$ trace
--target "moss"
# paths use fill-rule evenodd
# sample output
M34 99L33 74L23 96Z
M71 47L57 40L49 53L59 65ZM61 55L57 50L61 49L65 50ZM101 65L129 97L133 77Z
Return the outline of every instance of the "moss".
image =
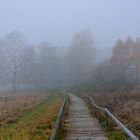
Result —
M111 131L108 133L107 134L108 139L109 137L109 140L129 140L131 139L127 137L123 132L119 131L115 130L117 131Z

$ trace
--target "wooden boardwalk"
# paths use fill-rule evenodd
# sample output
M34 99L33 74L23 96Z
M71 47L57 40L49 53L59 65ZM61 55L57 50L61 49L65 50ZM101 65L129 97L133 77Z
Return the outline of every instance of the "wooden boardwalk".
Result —
M70 104L68 108L68 116L65 118L64 123L64 129L66 129L66 135L64 139L65 140L108 140L107 137L105 137L103 130L101 128L99 122L98 124L98 120L91 115L89 110L86 104L81 98L74 95L70 95Z

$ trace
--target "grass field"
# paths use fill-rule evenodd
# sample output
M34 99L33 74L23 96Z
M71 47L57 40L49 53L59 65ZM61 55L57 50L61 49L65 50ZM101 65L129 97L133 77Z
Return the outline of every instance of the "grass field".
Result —
M49 139L55 121L61 105L62 101L62 97L61 95L59 96L55 94L51 95L47 95L47 99L43 97L43 101L41 100L35 105L27 109L25 109L22 112L14 122L3 124L5 125L1 125L0 130L0 140L44 140Z

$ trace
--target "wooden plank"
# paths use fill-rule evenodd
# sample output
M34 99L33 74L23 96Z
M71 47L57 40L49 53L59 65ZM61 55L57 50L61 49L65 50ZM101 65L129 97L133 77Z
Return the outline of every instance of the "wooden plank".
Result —
M70 95L70 104L68 110L68 114L64 121L64 125L63 126L66 131L66 135L64 139L65 140L108 140L100 126L100 125L97 119L92 116L89 110L89 109L86 104L81 98L74 95Z

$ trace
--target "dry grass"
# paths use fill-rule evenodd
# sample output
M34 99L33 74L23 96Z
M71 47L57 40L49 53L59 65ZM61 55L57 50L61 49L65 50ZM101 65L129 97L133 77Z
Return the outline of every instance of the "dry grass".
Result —
M49 95L46 100L42 102L42 101L43 100L47 98L43 95L35 95L34 97L30 97L33 99L28 98L32 104L31 106L31 104L30 103L28 107L31 108L30 111L25 112L21 114L21 116L18 120L17 122L3 126L0 127L0 140L44 140L49 139L50 136L58 113L62 102L62 96L54 95ZM41 102L41 103L33 107L33 106L32 105L34 104L39 103L37 102ZM24 105L22 106L21 104L22 108ZM26 94L25 96L27 96ZM25 98L26 100L26 97Z
M121 121L126 125L135 133L140 137L140 91L138 90L128 91L121 90L117 91L109 93L91 93L91 96L93 96L98 104L102 106L106 107Z
M24 111L31 109L34 105L38 104L47 98L47 94L45 93L18 93L14 94L3 96L0 97L0 126L2 126L6 125L10 123L14 123Z

